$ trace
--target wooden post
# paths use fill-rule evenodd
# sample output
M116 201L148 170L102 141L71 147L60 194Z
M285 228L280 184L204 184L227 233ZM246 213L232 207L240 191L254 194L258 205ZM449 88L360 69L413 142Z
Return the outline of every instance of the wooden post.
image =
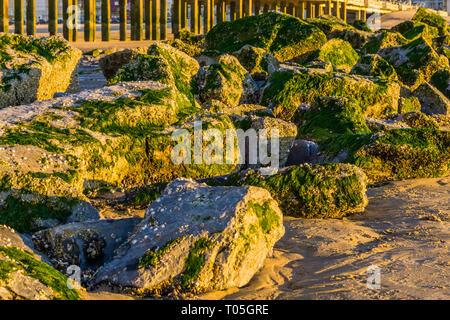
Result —
M195 34L198 34L198 21L199 9L199 5L198 0L191 0L190 13L190 24L191 32Z
M347 4L346 0L344 0L344 2L342 4L342 17L345 23L347 22Z
M286 14L287 12L287 7L286 2L281 2L280 6L281 12L282 13Z
M153 0L152 3L152 40L159 40L160 38L160 1L158 0Z
M72 7L71 13L72 19L72 33L71 31L72 37L72 41L75 42L77 41L78 37L78 13L79 15L78 8L78 0L71 0L71 4L70 4Z
M57 18L58 20L58 9L57 0L49 0L48 13L48 28L49 34L53 36L57 34L57 29L58 23Z
M172 34L173 32L175 38L179 38L180 25L181 21L181 0L173 0L172 11L171 15L172 17Z
M101 3L101 23L102 41L110 41L110 0L102 0Z
M300 12L299 17L302 19L306 18L305 17L305 7L306 3L303 1L301 1L300 4L299 10Z
M210 6L211 4L209 0L205 0L205 2L203 8L203 33L207 34L210 29L211 14L211 10Z
M199 2L198 10L197 23L198 23L197 28L197 34L201 34L202 22L202 9L201 11L202 7L200 1Z
M127 41L127 0L119 0L119 9L120 29L120 41Z
M35 0L27 0L26 3L26 22L27 26L26 31L27 35L35 35L36 33L36 5Z
M246 0L245 3L246 4L245 9L244 16L251 16L253 12L253 0Z
M322 16L323 14L323 8L320 3L317 3L315 7L315 10L316 16Z
M73 18L73 14L72 9L70 12L69 10L72 5L72 0L63 0L62 4L63 18L63 36L66 40L71 41L73 40L73 33L74 29Z
M162 40L166 40L167 38L167 0L160 0L161 2L161 11L160 30L160 39Z
M178 0L181 2L181 6L180 11L181 9L180 16L180 28L183 29L187 28L188 27L187 16L187 11L188 13L187 6L187 0Z
M131 4L131 36L131 40L135 40L138 41L143 40L143 4L142 0L133 0Z
M255 15L260 15L261 9L261 5L260 0L255 0L254 3L254 9Z
M277 2L274 2L271 7L271 10L275 12L278 12L279 10L279 6Z
M0 0L0 32L8 33L9 29L8 9L8 0Z
M367 21L367 12L364 8L362 11L361 9L361 17L362 21Z
M86 42L90 42L95 41L95 35L96 15L95 0L84 0L84 39Z
M268 4L264 4L263 9L263 13L268 13L270 10L270 8Z
M151 40L152 36L152 0L144 0L144 7L145 27L145 39L147 40Z
M23 34L23 1L21 0L14 0L14 21L15 27L14 32L17 34Z
M221 23L226 21L226 1L224 0L218 0L217 9L217 23Z
M335 4L335 15L338 19L339 18L341 17L340 10L340 6L339 1L336 1Z
M236 10L235 8L236 14L236 19L239 19L243 17L243 0L235 0Z
M236 4L233 0L233 2L230 2L230 20L232 21L236 20Z

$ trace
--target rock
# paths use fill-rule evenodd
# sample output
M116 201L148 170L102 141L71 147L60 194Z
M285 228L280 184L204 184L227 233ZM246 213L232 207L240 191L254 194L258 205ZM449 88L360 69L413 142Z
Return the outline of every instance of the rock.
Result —
M292 146L290 151L286 162L286 166L298 165L306 163L312 163L314 160L316 158L319 146L315 142L306 140L295 140Z
M118 250L113 260L105 265L94 275L93 284L105 283L139 290L139 292L172 292L177 290L188 291L196 293L211 290L221 290L245 285L259 269L275 243L284 233L281 212L269 192L261 188L251 187L212 187L189 180L178 179L168 185L161 197L148 208L144 219L127 241Z
M336 134L357 133L363 134L370 132L366 124L363 113L362 108L358 105L356 101L350 98L332 97L319 97L311 104L311 108L305 112L302 123L299 127L299 131L300 135L314 138L316 141L328 138Z
M294 141L297 135L297 126L293 123L285 121L281 119L270 117L258 117L252 121L251 128L255 129L258 134L262 130L267 130L267 138L272 139L275 137L271 134L271 130L278 130L279 144L279 166L284 167L291 148ZM270 153L270 141L268 144L269 151ZM249 146L250 148L253 146Z
M364 54L379 54L379 51L386 48L401 46L407 44L408 40L403 37L400 33L388 30L383 29L378 32L370 37L361 49Z
M239 104L252 103L256 102L257 85L256 84L244 67L242 67L237 58L231 55L226 54L219 57L217 64L210 65L203 74L199 74L197 80L198 93L201 101L207 103L214 99L231 106L235 106Z
M66 222L68 223L75 222L82 222L87 221L100 220L100 215L97 209L94 207L88 202L78 202L80 203L76 204L72 211L71 215L67 218Z
M413 40L420 36L427 40L430 43L432 43L433 39L439 35L438 29L430 26L421 22L409 21L405 21L392 28L391 30L400 32L405 38L409 40Z
M414 111L412 112L408 112L400 115L396 117L396 120L407 124L409 127L414 128L422 128L439 129L439 124L434 119L419 111Z
M338 18L333 16L328 16L322 15L320 16L315 18L311 18L305 19L307 22L317 27L323 32L324 32L327 37L332 33L335 31L353 30L357 30L352 26L348 24L347 24L342 20Z
M439 70L435 73L433 75L431 78L430 84L431 84L439 90L449 99L450 99L450 69L441 69L443 70Z
M104 76L108 80L115 76L121 67L125 65L131 61L135 55L140 54L145 54L149 48L145 47L141 47L139 48L127 49L115 52L111 54L104 56L99 59L99 66L102 70Z
M367 23L367 21L361 20L354 20L352 24L355 28L359 30L368 32L372 32L372 31L369 27Z
M177 49L183 52L189 56L193 57L198 55L203 51L202 48L179 39L169 40L168 44Z
M225 184L258 186L267 189L278 203L284 215L306 218L341 218L350 214L362 212L367 204L366 190L367 178L361 169L352 164L330 164L312 165L306 164L295 166L285 167L275 174L264 177L258 172L254 170L231 175Z
M449 112L450 101L438 90L433 86L427 82L421 84L417 89L413 91L413 95L418 98L421 104L422 111L428 114L442 114L447 115Z
M444 56L440 56L435 52L431 46L423 37L420 37L402 46L385 48L377 53L394 66L401 81L405 84L411 87L411 90L415 90L419 85L430 80L433 74L437 71L449 67L448 59Z
M329 154L330 159L343 150L347 150L347 157L340 161L355 163L365 172L369 179L369 183L373 183L396 180L445 176L448 172L448 166L450 158L450 132L431 129L396 129L373 134L346 136L337 136L330 140L327 145L321 145L321 151Z
M320 61L326 62L330 62L335 68L343 70L349 72L359 59L359 55L357 53L348 42L340 39L331 39L324 44L320 49L313 53L308 56L310 57L304 57L302 60L306 62L312 59L316 59Z
M417 97L411 96L413 97L401 97L399 100L399 109L398 113L401 114L409 112L418 111L422 110L421 109L421 105L419 100Z
M79 299L80 297L77 291L68 288L67 283L67 277L62 274L43 261L41 257L34 253L32 248L26 244L23 237L12 229L5 226L0 225L0 299L13 300L19 299L38 300L56 299L71 300Z
M420 7L415 14L412 19L414 21L421 22L438 29L440 35L444 35L447 34L447 21L442 16L424 8Z
M397 80L397 74L393 66L380 56L376 54L369 54L361 57L353 67L350 73L355 74L366 76L371 76L391 80Z
M396 118L392 119L378 119L366 118L366 123L369 129L374 132L397 129L406 128L410 128L407 124L397 120ZM340 160L345 162L345 159Z
M40 38L26 37L19 35L12 35L2 34L0 37L0 49L2 53L0 60L0 107L6 107L30 103L37 100L51 99L56 92L73 92L78 89L77 66L79 60L81 56L81 51L69 45L69 43L63 39L58 37L48 37Z
M264 49L254 47L250 45L244 45L242 48L232 54L239 60L239 61L242 66L250 73L255 81L264 80L273 73L279 69L279 63L277 59L272 55L267 53Z
M46 255L57 269L65 272L67 267L71 265L76 265L84 271L89 270L94 271L103 264L108 262L112 259L113 253L128 237L135 227L141 220L140 218L128 218L126 219L111 219L95 221L71 223L44 230L33 234L33 240L35 247Z
M338 38L346 41L349 42L352 47L356 50L357 50L361 49L372 35L373 34L365 31L357 30L346 29L344 30L336 30L328 34L327 38L330 39Z
M264 89L262 97L262 104L273 108L276 116L287 120L291 119L298 107L302 104L309 104L315 100L318 96L339 96L355 99L362 109L364 116L377 117L394 113L398 110L398 101L400 93L400 86L394 82L386 82L374 81L365 77L340 73L312 72L310 68L309 70L292 70L276 72L269 78L269 83Z
M229 106L219 101L215 100L211 100L211 101L208 107L210 111L217 113L224 113L232 117L236 118L240 120L247 119L252 116L260 116L258 117L267 116L273 116L272 110L264 106L252 104L241 104L237 106Z
M295 17L274 12L270 12L264 14L247 17L233 21L219 24L210 30L206 36L207 49L221 53L231 53L240 49L245 45L249 45L261 48L265 50L281 62L289 60L320 48L326 42L326 35L317 27Z

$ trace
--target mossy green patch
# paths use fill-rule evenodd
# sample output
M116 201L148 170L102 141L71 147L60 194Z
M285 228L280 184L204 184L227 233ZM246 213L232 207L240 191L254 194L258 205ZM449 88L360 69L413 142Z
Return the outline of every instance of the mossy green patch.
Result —
M179 243L182 239L183 238L179 238L175 240L170 240L163 246L154 251L150 250L148 250L146 254L141 258L138 264L138 268L142 268L151 267L157 268L159 265L161 258L172 248Z
M447 34L447 21L441 16L426 9L422 7L420 7L416 12L412 19L414 21L422 22L430 26L434 27L438 29L440 35L444 35Z
M270 12L260 15L247 17L233 21L218 24L211 29L206 37L207 49L216 51L220 53L231 53L238 50L247 44L264 49L275 56L279 61L286 61L311 51L316 50L327 41L324 33L315 26L297 18L287 15L280 14L275 12Z
M33 278L52 289L52 290L55 295L55 299L62 300L79 300L80 298L79 294L74 290L67 287L67 277L62 274L58 271L45 263L36 259L32 253L13 247L0 247L0 254L4 255L11 259L17 269L21 269L25 275Z
M273 210L271 206L270 201L267 201L262 204L255 202L249 202L248 207L258 218L261 229L265 234L269 233L273 230L280 226L280 219L277 213Z
M201 271L205 264L205 252L213 246L209 238L203 237L196 241L190 251L185 263L185 268L181 276L181 284L184 289L187 289L192 286L195 281L198 277Z

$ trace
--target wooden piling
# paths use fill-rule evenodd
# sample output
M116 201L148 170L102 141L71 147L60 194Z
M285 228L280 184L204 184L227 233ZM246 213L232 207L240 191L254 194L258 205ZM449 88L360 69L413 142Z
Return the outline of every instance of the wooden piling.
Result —
M119 0L119 11L120 31L120 41L127 41L127 0Z
M168 21L167 14L167 0L160 0L161 15L160 16L160 39L162 40L166 40L167 38L167 19Z
M96 13L95 0L84 0L84 40L87 42L91 42L95 41L95 35L96 17Z
M179 38L179 32L181 28L181 9L182 1L180 0L173 0L171 15L172 19L171 18L172 26L172 34L173 32L175 38Z
M110 0L102 0L101 3L101 29L102 41L110 41Z
M131 26L131 40L139 41L143 40L143 1L141 0L132 0L131 7L131 13L130 11L131 17L131 22L130 20Z
M144 0L144 9L145 29L145 39L147 40L151 40L152 36L152 0Z
M152 3L152 40L159 40L160 38L160 1L158 0L153 0Z
M226 16L226 1L224 0L218 0L217 9L217 23L225 22L227 17Z
M23 34L24 30L23 29L23 1L21 0L14 0L14 33L19 34Z
M49 34L53 36L57 34L58 20L58 9L57 0L49 0L48 11L48 28Z

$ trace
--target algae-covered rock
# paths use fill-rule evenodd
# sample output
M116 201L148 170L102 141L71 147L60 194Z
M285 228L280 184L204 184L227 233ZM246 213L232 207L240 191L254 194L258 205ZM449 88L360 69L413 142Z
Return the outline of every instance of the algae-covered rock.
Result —
M444 56L440 56L435 52L431 46L423 37L420 37L402 46L386 48L378 52L381 56L394 66L401 81L405 84L411 87L412 91L422 83L430 80L433 74L437 71L449 67L448 59Z
M450 69L441 69L443 70L438 70L431 78L431 79L430 83L438 89L449 99L450 99Z
M135 289L140 293L146 293L188 291L196 293L211 290L221 290L245 285L259 269L274 245L284 233L281 211L266 189L248 186L234 187L212 187L189 180L179 179L168 185L161 197L150 205L143 220L126 242L117 251L113 260L99 269L93 280L93 284L104 283Z
M244 103L253 103L257 99L255 96L257 89L255 82L247 71L239 62L237 58L231 55L226 54L219 57L217 64L210 65L204 73L198 75L197 84L197 91L202 102L208 102L212 100L217 100L231 106L235 106Z
M416 12L412 19L414 21L421 22L433 27L437 28L439 32L439 34L443 35L447 34L447 21L441 16L426 9L422 7L420 7Z
M426 113L431 114L443 114L445 115L449 113L450 101L436 88L427 82L421 84L417 89L413 91L413 95L418 98L421 104L421 110Z
M322 15L320 16L315 18L311 18L305 19L306 21L307 22L317 27L328 36L335 31L354 30L355 30L355 27L344 22L343 20L333 16Z
M261 15L251 16L229 22L220 23L213 27L206 36L206 40L207 48L221 53L231 53L240 49L245 45L249 45L261 48L272 54L277 59L282 62L289 60L320 48L326 41L326 36L319 28L295 17L274 12L270 12Z
M332 39L336 38L344 40L351 44L351 45L355 50L359 50L360 49L366 44L368 40L373 34L370 32L363 31L359 30L346 29L344 30L336 30L327 35L327 39Z
M384 81L376 79L372 80L359 76L336 73L310 72L301 70L297 72L290 70L282 72L277 72L272 75L269 80L270 84L264 89L262 100L263 105L273 106L276 116L287 120L291 119L298 107L302 104L309 104L315 100L318 96L335 96L346 97L355 99L362 109L364 115L376 117L393 113L397 111L400 89L399 85L394 82Z
M279 69L279 63L277 59L273 55L269 54L263 49L254 47L249 45L242 46L242 48L232 54L239 60L239 61L244 68L252 75L253 79L258 80L263 80Z
M397 74L393 66L380 56L376 54L369 54L361 57L356 64L352 69L350 73L355 74L367 76L372 76L386 79L391 80L397 80Z
M51 299L66 300L78 300L80 297L77 291L68 287L67 282L67 277L62 274L49 265L42 261L41 257L34 253L32 248L27 244L28 240L8 227L0 225L0 300L47 300Z
M322 61L331 63L334 67L338 69L342 69L349 72L359 59L359 55L357 53L348 42L340 39L331 39L324 44L320 49L302 58L303 61L309 61L315 59Z
M437 28L433 27L421 22L413 21L409 20L401 23L391 28L392 31L396 31L402 34L405 38L409 40L413 40L421 36L425 39L430 43L432 43L434 38L439 37L439 32Z
M130 62L136 54L145 54L149 48L145 47L139 47L137 48L127 49L115 52L105 56L99 59L99 66L102 70L102 72L106 79L108 80L116 75L120 68Z
M356 20L352 22L352 24L355 28L359 30L368 32L372 32L372 31L369 26L368 27L367 21L361 20Z
M294 141L290 151L286 162L286 166L298 165L305 163L312 163L317 156L317 153L319 148L318 144L312 141L299 139Z
M231 175L225 183L229 185L249 185L261 187L267 189L278 203L284 215L306 218L341 218L353 213L362 212L367 204L366 189L367 178L363 172L355 166L348 164L329 164L313 165L305 164L303 165L286 167L275 174L265 177L258 172L253 170L248 171L243 177L238 174ZM217 183L211 179L210 184Z
M401 97L399 100L399 108L397 113L402 114L410 112L419 111L421 110L421 105L419 100L417 97L411 96L413 97Z
M367 175L370 183L395 180L444 176L448 174L450 157L450 132L431 129L395 129L374 134L358 135L336 135L321 145L322 152L336 154L346 150L346 158L341 161L352 163L361 168Z
M71 223L47 229L33 234L32 240L37 250L45 254L56 268L62 272L66 272L66 268L71 265L77 265L83 270L90 270L94 271L99 267L112 259L113 253L129 236L141 219L139 218L128 218L124 219L111 219L95 221Z
M288 156L293 143L297 135L297 126L293 123L276 118L270 117L260 117L253 119L251 124L251 128L255 129L258 133L262 130L267 130L267 138L270 139L276 138L271 133L272 130L278 130L279 147L279 151L278 155L279 159L279 166L282 167L285 165ZM269 151L270 153L270 146Z
M0 39L0 107L4 107L30 103L37 100L51 99L56 92L72 92L78 89L78 80L77 65L81 55L81 51L69 45L69 43L63 39L58 37L48 37L40 38L26 37L19 35L15 35L1 34Z
M356 101L350 98L334 97L319 97L311 104L311 108L305 112L302 123L299 127L299 135L311 137L317 140L325 139L335 134L356 133L366 133L370 132L366 124L361 107L357 103Z
M376 54L381 50L386 48L400 46L408 43L408 40L403 37L400 33L388 30L381 30L372 36L368 39L366 44L361 49L363 53L368 54Z
M431 117L419 111L411 111L413 112L408 112L397 117L397 120L401 121L407 124L409 127L414 128L422 128L439 129L439 124Z
M174 39L169 41L168 40L168 44L192 57L193 57L198 55L204 50L198 46L189 43L181 40L179 39Z

